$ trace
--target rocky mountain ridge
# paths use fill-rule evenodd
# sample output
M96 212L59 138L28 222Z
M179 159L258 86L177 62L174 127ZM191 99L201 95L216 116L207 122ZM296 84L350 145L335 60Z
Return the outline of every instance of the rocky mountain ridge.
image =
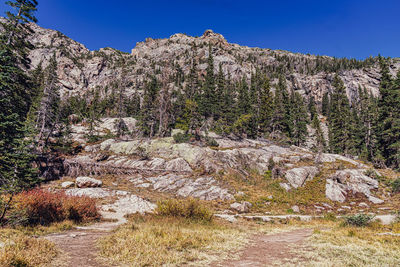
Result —
M193 37L183 34L175 34L167 39L156 39L148 38L143 42L139 42L130 54L110 48L103 48L97 51L91 51L81 44L56 31L42 28L35 24L31 24L35 33L29 39L36 48L29 53L33 68L40 64L46 67L53 53L56 57L58 65L57 75L60 83L62 96L75 95L81 95L90 90L100 90L101 95L109 95L111 86L123 78L126 85L125 93L129 96L136 91L140 92L144 83L150 75L155 74L158 78L165 72L183 77L187 76L194 63L200 79L204 74L207 67L208 45L211 44L214 60L215 72L221 66L225 76L235 80L240 80L243 76L249 79L256 70L266 73L272 79L272 86L277 83L276 74L278 70L285 73L289 89L293 89L303 95L313 95L316 101L320 103L324 93L332 90L332 83L335 69L339 68L338 73L344 82L349 98L353 101L357 99L359 87L364 87L374 95L379 95L379 83L380 77L377 59L368 59L362 62L353 60L342 60L324 56L305 55L285 51L247 47L229 43L222 35L215 33L211 30L206 30L201 37ZM391 59L390 70L394 75L400 68L400 62L398 58ZM176 85L171 82L171 87L178 89Z

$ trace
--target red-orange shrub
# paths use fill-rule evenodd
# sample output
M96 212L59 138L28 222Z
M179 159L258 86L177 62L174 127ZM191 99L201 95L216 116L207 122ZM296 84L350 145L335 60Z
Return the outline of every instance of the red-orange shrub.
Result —
M78 222L85 222L99 219L100 215L96 206L95 200L88 197L67 196L62 192L51 192L40 189L35 189L18 194L15 198L15 209L20 210L24 210L29 224L41 224L43 225L61 221L68 219Z

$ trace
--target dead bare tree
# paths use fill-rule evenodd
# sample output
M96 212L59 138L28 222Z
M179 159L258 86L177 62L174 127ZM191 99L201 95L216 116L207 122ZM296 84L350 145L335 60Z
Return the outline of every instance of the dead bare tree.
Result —
M169 85L170 72L165 68L164 69L161 80L161 87L158 98L158 102L159 108L158 106L159 128L158 135L159 137L163 137L166 135L170 118L171 108L171 97Z
M38 131L37 140L40 146L46 146L48 140L57 124L59 117L59 103L60 99L59 92L59 88L57 87L57 83L58 79L56 71L57 67L57 63L54 54L50 61L49 65L46 69L46 78L39 107L37 112L36 123L36 128Z

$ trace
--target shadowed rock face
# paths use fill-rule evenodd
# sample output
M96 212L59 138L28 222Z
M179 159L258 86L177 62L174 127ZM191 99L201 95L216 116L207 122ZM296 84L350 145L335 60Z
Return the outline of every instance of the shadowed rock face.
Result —
M317 71L313 74L304 74L307 66L315 67L321 58L329 62L333 62L333 58L324 56L319 59L315 56L292 53L286 51L254 48L229 43L221 34L215 33L211 30L206 30L202 36L194 37L183 34L175 34L167 39L156 39L148 38L143 42L138 42L129 54L110 48L103 48L97 51L90 51L83 45L54 30L44 29L33 23L34 34L29 38L35 48L30 54L33 68L41 63L45 68L54 52L58 65L57 73L60 83L62 96L69 95L83 94L88 90L98 87L102 89L121 78L123 63L128 73L124 77L129 85L125 93L131 95L137 88L141 88L148 74L153 74L154 67L166 68L170 73L176 72L178 66L186 76L189 72L193 61L197 62L197 72L200 77L204 74L207 67L206 61L209 51L208 45L212 44L212 53L214 58L215 72L221 63L223 73L230 74L232 79L239 79L244 76L250 79L251 74L257 68L262 70L266 66L273 68L283 65L282 58L288 58L292 63L293 71L286 75L288 87L297 91L303 95L313 95L317 102L321 101L323 94L332 90L332 84L334 73L329 73L322 71ZM346 69L339 73L347 89L347 94L352 101L358 99L358 87L364 87L375 95L379 93L379 68L377 64L372 64L368 67L357 69ZM399 59L393 59L390 67L393 75L400 67ZM272 87L276 84L278 80L272 80ZM103 90L101 94L107 94ZM174 84L170 83L173 89Z

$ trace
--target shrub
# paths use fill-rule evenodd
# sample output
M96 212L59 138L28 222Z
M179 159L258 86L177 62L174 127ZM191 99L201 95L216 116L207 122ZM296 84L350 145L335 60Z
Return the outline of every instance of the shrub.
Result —
M150 159L150 155L149 154L144 147L138 146L140 147L137 147L134 153L134 155L136 155L141 160L146 160Z
M94 200L88 197L67 196L62 192L55 193L39 189L34 189L34 190L23 192L19 194L15 197L15 202L13 212L19 212L24 211L26 218L27 224L34 225L40 224L43 225L47 225L54 222L59 222L68 219L77 222L85 222L99 219L100 217Z
M331 221L336 221L337 219L335 215L336 214L334 214L330 212L326 214L325 214L323 218L324 220Z
M219 145L218 143L214 138L210 137L205 137L205 141L207 146L216 147L220 146Z
M370 177L379 181L379 179L380 181L382 177L378 175L378 174L374 169L370 168L371 169L367 169L364 173L366 176Z
M268 170L271 171L275 168L275 161L274 161L272 156L271 156L268 161Z
M344 217L344 225L347 226L352 226L363 227L368 226L373 219L374 217L373 215L363 214L358 214L354 215L351 215Z
M176 143L188 143L190 140L192 136L192 135L184 133L178 133L174 135L173 134L173 138L175 142Z
M193 220L210 222L213 216L212 212L206 207L200 204L198 200L191 199L187 200L167 199L169 200L159 201L157 209L157 214L164 216L181 217Z
M88 197L80 197L76 196L72 197L63 197L63 208L65 219L71 220L75 222L86 222L100 219L100 215L96 206L95 200Z
M391 183L393 193L400 193L400 178L398 178Z

